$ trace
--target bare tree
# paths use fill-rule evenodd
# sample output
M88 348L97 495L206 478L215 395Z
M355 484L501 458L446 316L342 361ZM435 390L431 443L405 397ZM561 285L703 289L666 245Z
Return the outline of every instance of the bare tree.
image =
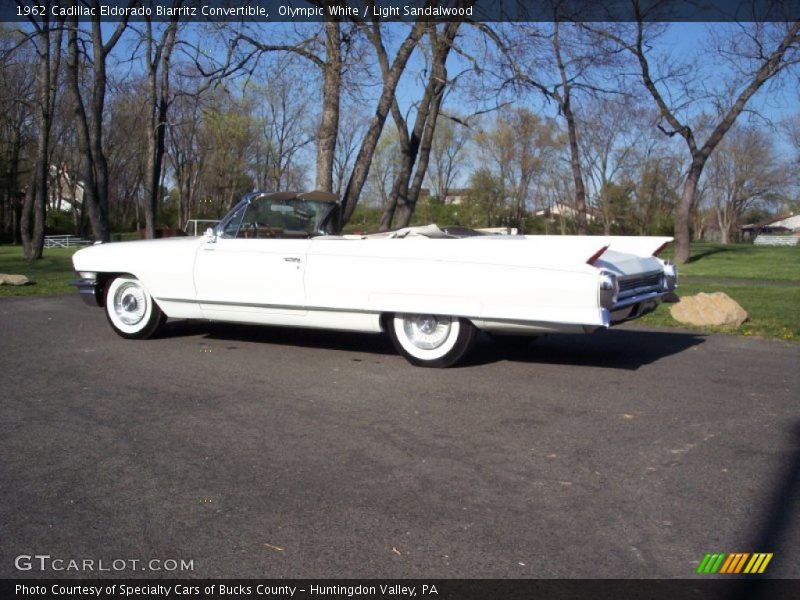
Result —
M114 93L110 95L106 108L106 120L114 126L109 128L104 138L105 151L109 167L109 226L127 228L133 226L138 230L146 225L141 221L147 206L146 181L150 159L149 150L150 133L148 129L150 122L150 90L146 77L123 82L117 85Z
M677 198L676 185L671 176L680 171L675 163L671 164L667 156L660 153L658 146L645 148L638 158L638 178L632 182L633 200L629 216L629 229L638 235L665 234L673 225L675 206Z
M20 227L24 256L28 259L38 259L42 257L48 193L48 182L50 163L50 138L52 127L52 121L58 87L58 75L61 56L62 23L50 19L51 2L47 1L44 13L37 19L33 16L29 20L35 30L32 38L37 54L37 94L36 109L37 147L33 175L25 199L20 221Z
M339 130L342 75L342 45L343 41L341 24L336 19L325 22L325 53L326 59L323 65L323 96L322 113L317 135L316 182L315 188L324 191L332 191L333 185L333 172L335 153Z
M316 170L315 189L332 192L333 182L334 159L339 129L340 109L344 63L347 51L351 44L353 32L339 18L333 17L324 22L321 29L294 43L273 44L264 42L245 32L239 32L234 44L240 44L252 49L235 64L239 67L244 65L258 54L266 52L285 52L303 58L320 70L322 78L322 94L321 115L316 137L317 141Z
M155 32L151 17L145 18L144 40L149 114L146 132L147 145L146 174L144 182L144 200L145 234L148 239L154 238L160 198L160 192L166 143L166 135L168 111L172 99L170 93L171 61L176 42L178 26L178 16L171 16L160 32ZM183 0L175 0L172 7L179 8Z
M587 197L580 138L581 134L577 105L578 95L596 95L611 91L595 82L597 71L613 64L614 53L602 38L575 23L565 22L563 2L552 1L553 22L549 25L521 24L514 27L509 36L504 37L494 30L485 29L501 53L499 68L501 89L509 86L526 88L534 91L555 105L566 126L569 154L569 164L572 177L573 202L578 234L587 234Z
M795 169L800 168L800 113L796 113L785 119L782 123L783 132L786 139L791 145L794 153L792 163ZM800 181L795 181L790 186L792 197L787 199L786 203L792 212L797 212L800 207Z
M737 127L731 130L712 155L708 163L709 194L716 216L722 243L729 244L734 229L743 213L758 203L767 206L776 202L785 183L787 169L776 157L771 139L762 131L748 127Z
M235 96L221 90L217 90L206 98L200 128L198 132L198 145L205 150L202 170L199 174L199 181L212 214L218 218L231 208L242 194L252 190L255 185L254 170L255 154L255 143L258 136L258 125L252 106L254 100L245 96Z
M103 119L108 81L107 72L107 59L127 26L129 12L126 12L112 32L108 40L104 42L100 15L99 0L91 0L90 4L96 11L91 20L89 45L92 53L88 62L82 52L83 43L78 16L69 17L67 33L67 82L73 98L78 150L81 158L80 177L84 186L84 200L95 240L109 241L109 170L103 142ZM84 98L81 86L82 70L84 66L91 69L88 98ZM137 0L131 0L130 7Z
M586 163L587 181L594 189L595 203L602 214L604 234L609 235L615 221L622 217L619 210L618 191L612 184L630 163L635 156L635 148L641 144L641 133L652 128L652 123L642 111L635 108L629 97L613 98L598 98L588 105L581 119L583 133L581 137L582 155Z
M396 46L394 57L390 58L383 37L383 25L376 16L367 21L354 16L348 23L335 16L325 21L321 29L297 41L277 44L266 42L246 32L238 33L231 47L233 51L245 49L242 57L228 63L232 66L219 69L220 75L240 69L263 52L284 52L306 59L321 71L322 79L320 124L317 131L316 188L328 191L333 190L336 147L339 137L341 100L346 66L349 62L349 55L358 47L357 40L366 38L376 55L382 78L380 91L373 116L370 120L353 164L353 168L342 191L342 220L345 224L352 215L369 172L371 161L387 116L392 106L396 89L410 57L428 26L423 15L412 25L406 35ZM328 6L326 0L318 0L318 4Z
M83 201L83 186L80 179L79 159L76 140L76 127L71 117L73 113L70 93L58 93L53 118L53 131L51 135L50 182L51 207L56 210L65 210L64 201L69 202L72 224L72 233L81 236L88 235L87 229L85 205Z
M333 170L333 186L332 191L338 195L342 193L347 178L353 167L365 130L361 116L353 105L350 110L346 110L340 126L334 155Z
M370 24L360 20L359 24L373 46L376 53L382 77L382 84L376 107L364 137L342 197L343 209L342 221L346 224L352 216L369 173L371 162L389 112L396 103L396 90L411 55L429 26L422 18L415 22L399 45L394 57L391 61L384 43L381 23L374 17Z
M484 182L491 182L491 187L499 189L502 198L501 205L492 209L495 215L502 214L503 225L524 228L527 211L536 206L535 197L546 185L544 179L547 172L556 170L560 146L558 138L559 131L553 122L541 119L525 108L508 108L500 110L491 125L476 135L476 157L485 172L481 177ZM563 205L565 197L553 197L548 205L558 204ZM492 226L501 224L493 221Z
M394 182L400 167L400 154L397 131L394 127L390 126L384 129L374 154L366 188L369 196L375 199L372 203L373 208L376 204L381 207L385 207L389 202Z
M674 69L659 73L651 57L652 40L649 34L651 28L645 23L649 15L638 0L632 0L636 20L631 36L608 29L594 28L633 56L639 68L641 80L659 111L662 122L658 128L668 136L680 136L685 142L690 158L675 221L675 261L685 263L689 257L691 211L695 205L698 186L705 166L712 153L745 109L751 98L769 81L800 61L800 21L778 24L753 23L738 25L735 32L726 37L717 36L716 56L731 59L731 75L724 90L713 96L716 118L704 140L699 138L686 108L687 104L698 104L710 93L705 85L696 95L688 87L695 72ZM684 94L670 88L670 84L684 88ZM722 71L721 66L717 71L718 76Z
M32 153L32 143L35 132L36 76L36 59L33 55L32 44L27 43L20 46L20 36L0 29L2 48L0 52L0 104L3 108L0 112L0 195L0 238L7 238L15 243L19 243L19 229L22 207L20 199L25 171L29 170L28 155Z
M297 94L296 78L279 65L272 70L266 73L265 84L253 88L255 111L255 115L261 135L255 140L256 164L258 172L257 181L261 189L272 190L301 189L306 185L304 171L298 163L301 151L314 141L314 129L309 118L311 103L307 96Z
M471 137L471 132L462 118L451 118L440 114L439 119L433 139L431 149L431 169L428 176L434 195L443 201L458 177L465 158L464 148Z
M800 166L800 113L795 113L795 114L787 118L782 122L782 126L785 136L791 145L795 153L794 160Z
M395 97L392 104L392 112L398 132L402 156L401 166L396 175L391 194L380 223L381 230L390 230L396 210L398 213L398 227L406 227L411 219L427 169L436 124L447 84L446 62L461 23L453 22L446 24L440 33L434 23L429 29L428 36L431 41L431 63L428 70L429 74L423 97L417 105L413 129L410 132Z
M173 103L171 114L171 121L167 137L167 157L174 175L178 197L177 210L178 224L182 225L187 219L197 216L198 195L200 186L199 182L209 148L200 143L203 107L203 95L202 90L192 86L195 78L186 76L178 85L179 91Z

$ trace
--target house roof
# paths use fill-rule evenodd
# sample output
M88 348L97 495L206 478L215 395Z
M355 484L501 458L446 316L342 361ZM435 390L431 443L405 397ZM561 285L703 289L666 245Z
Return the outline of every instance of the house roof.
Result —
M758 230L767 227L784 227L788 229L791 229L800 227L800 216L791 213L780 216L768 218L753 224L748 224L741 226L741 230Z

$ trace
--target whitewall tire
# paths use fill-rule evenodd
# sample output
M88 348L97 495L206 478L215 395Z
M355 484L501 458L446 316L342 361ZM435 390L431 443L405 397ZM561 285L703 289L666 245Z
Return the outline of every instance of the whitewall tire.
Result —
M476 334L475 328L469 320L448 316L411 314L395 314L388 319L388 331L395 348L412 364L425 367L448 367L457 363L468 353L474 342Z
M116 333L124 338L135 339L144 339L153 336L165 321L166 317L139 280L131 277L117 277L109 285L106 292L105 310L109 322Z

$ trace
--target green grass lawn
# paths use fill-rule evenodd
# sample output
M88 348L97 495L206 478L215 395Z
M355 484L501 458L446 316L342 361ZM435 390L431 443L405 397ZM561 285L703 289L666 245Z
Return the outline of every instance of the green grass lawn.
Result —
M714 328L700 328L710 332L723 332L775 338L792 341L800 341L800 285L796 287L767 287L746 284L738 285L706 283L702 284L683 283L679 287L678 292L680 296L694 295L701 292L723 292L735 300L748 312L749 320L740 327L732 329ZM670 304L660 305L656 311L636 321L637 324L693 329L697 328L679 323L670 316Z
M800 340L800 247L768 247L745 244L727 246L709 243L692 244L690 262L679 267L680 282L678 293L681 297L704 292L724 292L739 303L749 314L749 320L740 327L724 331L746 335L755 335L796 341ZM641 319L637 323L659 326L686 327L672 319L669 313L669 305L661 305L657 311ZM708 331L723 331L718 328L708 328ZM670 254L666 253L662 258L668 258Z
M26 261L22 256L22 246L1 245L0 250L0 273L25 275L33 283L23 286L16 286L4 285L0 286L0 297L48 295L75 293L75 289L67 285L68 281L77 278L72 267L71 257L78 248L63 248L45 249L42 260Z
M678 268L681 278L679 295L692 295L701 292L723 291L741 304L751 317L742 327L727 332L745 335L755 335L795 341L800 340L800 247L755 247L751 245L735 245L701 244L693 244L690 262ZM76 276L72 270L71 257L76 249L46 249L42 260L27 262L22 257L22 249L17 246L0 246L0 273L24 274L35 284L23 286L0 286L0 297L65 294L75 292L66 283ZM672 319L669 313L669 305L662 305L658 310L636 322L645 325L687 328Z
M749 244L738 244L726 245L710 243L694 243L691 248L690 259L688 263L681 266L679 271L682 276L766 280L780 280L800 282L800 247L774 247L756 246ZM660 257L671 258L671 246Z

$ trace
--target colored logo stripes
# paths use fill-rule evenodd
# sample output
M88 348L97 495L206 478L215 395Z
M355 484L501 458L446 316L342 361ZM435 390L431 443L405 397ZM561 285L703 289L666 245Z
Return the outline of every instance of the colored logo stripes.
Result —
M699 574L738 574L742 573L747 574L763 574L767 566L773 557L773 553L732 553L728 554L724 553L707 553L701 562L696 572Z

